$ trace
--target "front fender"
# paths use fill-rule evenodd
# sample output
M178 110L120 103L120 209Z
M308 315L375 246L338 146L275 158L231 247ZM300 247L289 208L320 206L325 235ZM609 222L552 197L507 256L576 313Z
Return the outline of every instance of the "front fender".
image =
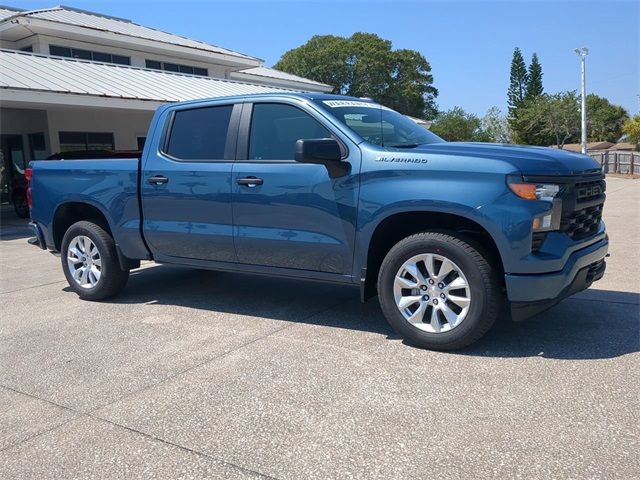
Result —
M435 213L453 215L474 223L486 231L495 243L506 271L510 271L521 257L530 254L531 236L531 217L537 210L544 211L544 207L515 197L508 189L503 173L440 172L435 171L391 171L382 176L379 171L363 175L358 218L358 228L353 272L354 278L360 278L362 269L366 267L369 249L376 230L384 221L397 214L416 212Z

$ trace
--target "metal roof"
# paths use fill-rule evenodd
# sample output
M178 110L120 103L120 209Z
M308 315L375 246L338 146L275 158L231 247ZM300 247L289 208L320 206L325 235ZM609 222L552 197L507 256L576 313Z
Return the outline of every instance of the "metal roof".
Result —
M329 89L334 89L330 85L315 81L302 77L284 72L271 68L261 66L242 70L232 73L237 73L270 78L281 80L285 80L293 82L311 84L321 87L325 87Z
M16 8L0 5L0 21L1 21L7 18L15 15L21 12L22 10Z
M60 93L135 100L144 100L160 102L171 102L214 97L288 91L293 90L226 80L111 64L106 64L59 57L52 57L12 50L0 50L0 97L3 89Z
M99 14L65 6L58 6L50 8L27 11L20 11L5 7L0 7L0 21L5 21L10 18L14 19L23 17L31 18L103 31L180 46L259 61L259 59L227 49L199 41L136 24L129 20Z

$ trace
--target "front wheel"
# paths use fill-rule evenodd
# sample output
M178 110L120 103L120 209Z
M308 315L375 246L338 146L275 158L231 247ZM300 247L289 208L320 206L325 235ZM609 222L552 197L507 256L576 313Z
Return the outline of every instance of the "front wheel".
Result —
M486 257L463 239L451 234L424 232L403 239L389 251L382 264L378 279L378 291L381 307L391 326L409 343L416 346L436 350L452 350L462 348L476 341L486 333L495 321L501 305L500 289L496 274Z
M129 271L120 268L115 245L112 237L101 227L93 222L81 221L72 225L66 232L63 238L61 252L62 267L70 287L84 300L100 300L114 295L120 292L127 283Z

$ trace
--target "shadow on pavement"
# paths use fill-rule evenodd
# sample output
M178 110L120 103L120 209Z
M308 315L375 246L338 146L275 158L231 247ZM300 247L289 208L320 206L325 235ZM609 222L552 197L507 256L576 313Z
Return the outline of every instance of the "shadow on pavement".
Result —
M18 217L15 213L11 205L2 205L0 208L0 240L13 240L21 238L29 238L33 236L31 228L28 225L29 219L23 219Z
M488 335L461 353L469 355L500 357L529 357L534 356L557 359L591 359L612 358L640 351L640 294L602 290L590 290L566 299L551 309L523 322L512 322L508 320L499 320Z
M196 270L164 266L154 266L133 272L125 291L110 302L127 304L150 303L182 306L206 310L376 333L392 338L398 338L384 318L375 298L364 304L360 304L357 289L326 284L231 273ZM594 290L565 300L550 310L518 324L502 318L482 340L456 354L494 357L538 357L558 359L590 359L613 358L640 350L640 294Z

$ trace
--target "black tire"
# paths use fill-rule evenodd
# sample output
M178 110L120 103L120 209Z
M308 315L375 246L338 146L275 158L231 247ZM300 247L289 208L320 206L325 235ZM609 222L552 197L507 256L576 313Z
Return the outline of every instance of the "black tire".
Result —
M103 228L96 224L88 221L80 221L70 226L63 237L61 249L61 258L63 271L70 287L83 299L92 301L101 300L115 295L123 289L127 282L130 271L121 269L119 263L114 240ZM67 261L69 245L76 236L86 236L95 244L100 255L101 263L101 275L95 286L86 288L79 285L73 277Z
M381 307L390 325L410 344L418 347L435 350L456 350L467 346L478 340L491 328L497 317L503 302L500 284L495 270L480 249L475 247L455 234L432 232L422 232L403 239L388 252L381 266L378 278L378 291ZM393 288L397 272L410 257L424 253L433 253L446 257L460 267L468 281L471 298L468 314L458 325L445 332L435 333L422 330L409 323L402 314L396 304Z
M30 214L25 194L23 192L15 193L13 200L13 204L14 210L17 216L24 219L29 218Z

